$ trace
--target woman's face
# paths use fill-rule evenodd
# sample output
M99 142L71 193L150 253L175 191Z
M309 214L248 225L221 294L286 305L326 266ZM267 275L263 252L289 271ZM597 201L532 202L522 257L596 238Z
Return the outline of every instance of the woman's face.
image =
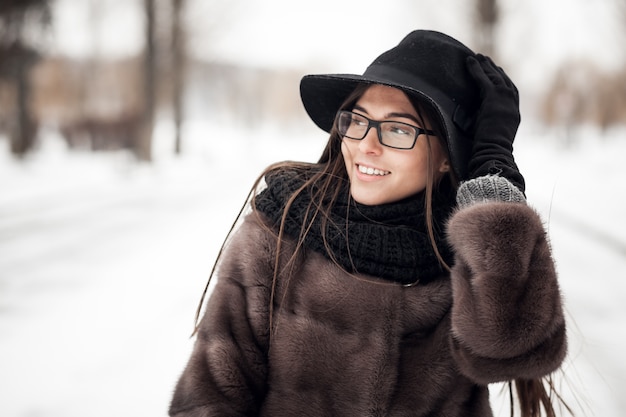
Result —
M391 148L383 145L379 142L377 130L373 126L362 140L343 138L341 148L350 184L351 195L355 201L367 205L374 205L395 202L424 190L427 183L428 138L425 134L418 136L415 146L408 150ZM352 110L354 112L376 121L395 121L407 123L427 129L431 128L426 120L426 126L422 126L417 112L403 91L391 87L380 85L373 85L365 91ZM437 140L431 140L430 146L435 178L449 170L449 164Z

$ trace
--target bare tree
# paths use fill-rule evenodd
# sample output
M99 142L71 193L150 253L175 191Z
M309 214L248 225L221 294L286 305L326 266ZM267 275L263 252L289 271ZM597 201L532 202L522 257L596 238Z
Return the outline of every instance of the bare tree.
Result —
M186 2L185 0L172 0L173 9L172 18L171 49L172 69L172 102L175 131L175 153L180 155L182 146L182 131L183 112L184 74L186 66L186 40L182 18Z
M143 68L143 115L142 126L136 152L139 160L148 161L152 161L152 138L155 114L156 100L156 13L155 0L144 0L145 22L145 44Z
M13 87L12 95L14 99L13 114L9 119L0 123L6 123L11 141L11 151L16 155L21 156L27 153L33 146L37 131L37 122L34 118L30 109L31 89L30 72L39 55L36 49L37 39L32 38L33 28L46 28L51 22L50 4L49 0L0 0L0 77ZM31 37L27 35L27 27L30 31Z
M495 28L499 20L499 9L497 0L476 0L476 8L475 15L477 42L477 49L487 55L493 56L495 53Z

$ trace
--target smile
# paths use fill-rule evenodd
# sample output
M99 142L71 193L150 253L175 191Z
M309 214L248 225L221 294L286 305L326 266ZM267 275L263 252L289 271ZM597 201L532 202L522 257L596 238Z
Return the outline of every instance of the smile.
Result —
M380 176L384 176L390 174L390 172L388 171L383 171L376 168L368 167L361 165L357 165L358 170L362 173L368 175Z

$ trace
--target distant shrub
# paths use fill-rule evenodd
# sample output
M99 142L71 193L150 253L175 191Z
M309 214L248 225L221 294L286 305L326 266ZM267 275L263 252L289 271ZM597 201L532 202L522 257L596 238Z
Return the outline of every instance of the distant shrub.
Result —
M569 62L563 64L556 73L541 102L542 111L541 116L543 122L550 126L567 127L573 127L583 125L595 125L604 130L612 126L626 124L626 68L611 72L601 69L587 61Z

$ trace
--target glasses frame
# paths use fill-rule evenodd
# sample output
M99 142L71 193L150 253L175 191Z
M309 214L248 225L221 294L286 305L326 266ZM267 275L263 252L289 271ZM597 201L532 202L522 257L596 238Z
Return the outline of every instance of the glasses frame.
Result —
M337 112L335 119L335 126L340 136L355 140L363 140L367 135L372 127L376 129L378 140L381 145L394 149L409 150L414 148L418 138L420 135L425 134L435 136L435 132L431 130L426 129L404 122L398 122L387 120L379 121L373 120L361 114L346 110L341 110ZM412 145L409 147L400 147L388 145L383 142L381 124L385 123L393 123L408 126L416 130L416 133L413 139ZM355 115L368 121L368 125L362 137L352 137L340 133L339 124L339 120L343 113L351 116Z

